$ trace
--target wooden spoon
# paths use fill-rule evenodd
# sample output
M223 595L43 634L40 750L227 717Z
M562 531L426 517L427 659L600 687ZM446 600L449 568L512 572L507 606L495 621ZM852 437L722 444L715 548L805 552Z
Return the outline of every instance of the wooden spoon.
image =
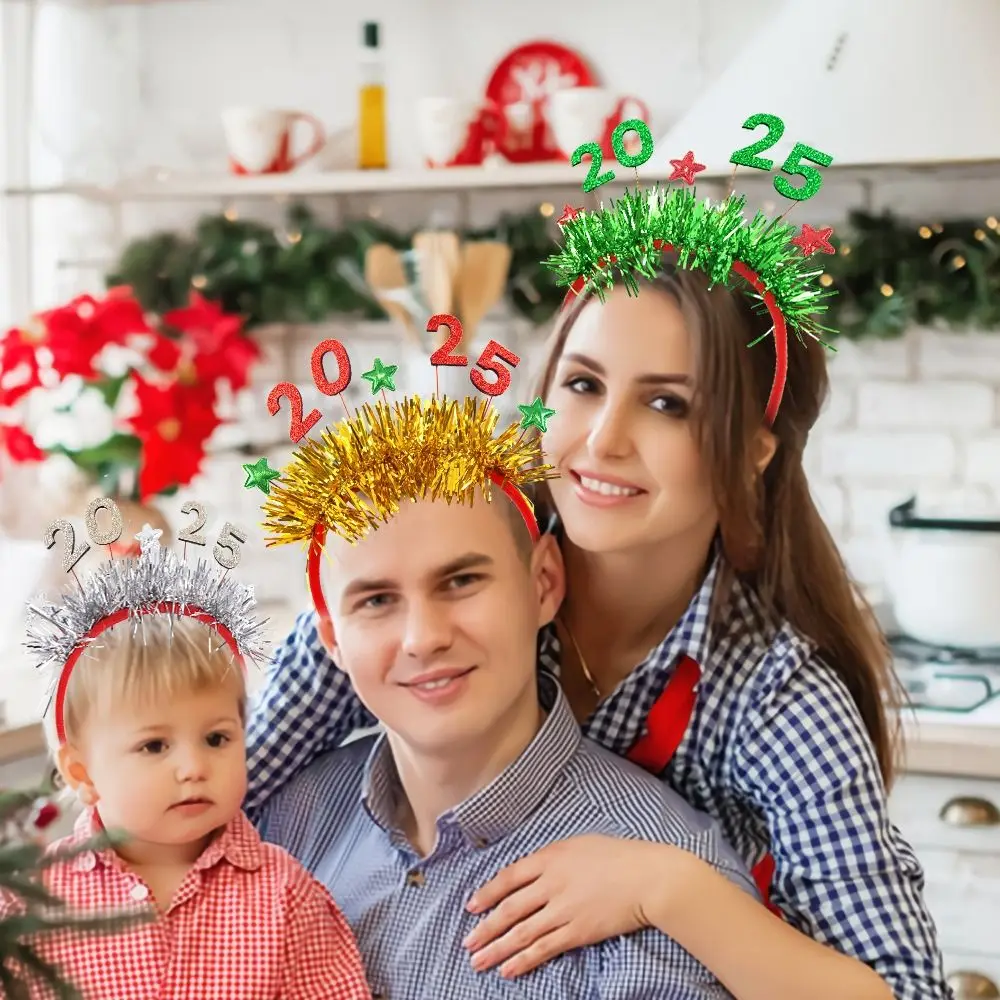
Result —
M465 335L465 342L471 343L477 328L483 318L502 297L508 276L512 254L511 248L505 243L493 241L465 243L463 250L458 288L458 308Z
M413 238L413 245L418 258L420 283L425 298L432 313L451 313L454 307L454 294L461 251L458 236L450 231L425 231L416 233Z
M406 288L408 284L403 262L398 251L387 244L381 243L370 246L365 255L365 279L380 305L390 317L400 322L411 340L419 344L420 340L412 315L398 299L399 290ZM395 297L389 297L386 293L395 293Z

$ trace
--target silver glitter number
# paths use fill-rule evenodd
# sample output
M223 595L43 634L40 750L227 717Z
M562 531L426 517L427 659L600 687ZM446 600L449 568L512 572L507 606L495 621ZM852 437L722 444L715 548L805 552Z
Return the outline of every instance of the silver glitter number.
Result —
M110 545L119 540L124 529L123 517L116 503L110 497L101 497L93 500L88 506L85 516L85 523L88 535L92 543L99 546ZM110 525L105 529L101 529L98 523L97 515L100 510L107 511L110 517Z
M200 546L207 546L206 536L200 532L205 525L207 520L204 505L194 501L188 501L181 509L182 514L196 514L195 520L193 524L178 534L178 540Z
M62 566L65 572L70 572L80 560L90 550L90 545L86 542L81 542L79 547L76 547L75 530L72 524L64 519L57 519L50 524L44 536L44 541L47 549L52 549L56 542L57 534L62 536Z
M247 541L245 533L230 522L226 522L214 548L214 558L222 567L228 570L234 569L239 563L241 552L240 546Z

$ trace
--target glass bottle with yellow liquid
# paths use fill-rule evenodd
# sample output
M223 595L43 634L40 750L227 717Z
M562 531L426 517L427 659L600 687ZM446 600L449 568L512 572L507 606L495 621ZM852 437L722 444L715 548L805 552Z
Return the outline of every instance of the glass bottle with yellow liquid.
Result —
M363 26L363 45L360 72L358 135L358 165L360 169L383 169L387 167L387 157L384 68L379 45L379 23L366 21Z

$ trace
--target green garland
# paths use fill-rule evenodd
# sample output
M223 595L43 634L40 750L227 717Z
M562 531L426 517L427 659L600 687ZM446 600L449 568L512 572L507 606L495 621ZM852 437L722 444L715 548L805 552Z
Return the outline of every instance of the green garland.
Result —
M665 189L657 185L646 191L626 191L620 199L597 211L586 211L564 224L563 249L545 261L566 287L582 276L600 297L615 284L616 272L631 293L638 293L637 275L650 279L663 268L663 255L655 244L665 243L676 249L679 267L700 269L708 274L713 284L728 284L734 262L739 261L753 270L772 294L792 333L821 340L820 333L833 333L816 318L827 309L832 293L818 284L823 268L789 242L798 228L758 212L748 224L745 219L746 196L733 194L720 203L698 198L693 187Z
M207 295L247 317L247 325L320 322L338 316L366 319L385 317L361 279L365 249L375 242L386 242L402 250L410 246L411 236L366 219L337 230L321 225L304 206L291 207L285 228L299 237L294 243L279 236L273 227L251 220L229 220L223 215L203 217L192 235L164 231L132 242L107 278L108 284L130 284L146 310L159 313L185 305L193 282ZM827 303L823 322L840 336L852 340L896 337L915 325L1000 332L1000 232L995 218L921 222L856 212L832 240L839 253L803 258L802 267L822 268L819 284L834 295ZM517 314L537 325L545 324L558 309L565 292L548 261L561 256L553 221L537 212L502 217L497 226L462 235L469 239L499 238L512 245L513 255L506 299ZM713 262L722 272L729 253ZM772 232L766 241L769 253L777 236ZM710 224L725 226L717 214ZM576 266L567 259L565 275ZM563 236L571 238L572 221Z
M284 227L275 227L253 220L231 219L223 215L202 217L191 236L169 231L155 233L130 243L106 279L107 286L129 284L145 309L159 314L186 304L192 286L230 310L243 314L248 329L268 323L315 323L340 315L364 320L383 318L385 314L365 284L363 276L365 251L381 241L403 251L411 246L412 236L368 220L354 221L338 231L324 225L303 205L291 206ZM496 226L462 234L469 240L500 239L513 249L506 291L508 301L517 313L536 324L543 324L557 311L563 296L552 275L541 266L540 259L551 248L554 226L537 211L522 215L503 215Z

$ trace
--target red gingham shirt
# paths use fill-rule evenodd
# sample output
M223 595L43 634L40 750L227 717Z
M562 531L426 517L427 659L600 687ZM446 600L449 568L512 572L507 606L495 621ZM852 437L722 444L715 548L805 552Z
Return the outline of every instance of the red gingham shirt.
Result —
M207 848L188 872L166 911L154 921L111 936L60 934L47 939L42 948L45 957L56 963L87 1000L372 1000L360 954L349 926L324 887L285 851L264 841L241 812ZM47 887L74 911L135 911L151 905L150 890L111 850L86 853L48 868L45 873ZM82 843L102 830L100 821L90 809L79 818L72 835L54 843L49 850Z

